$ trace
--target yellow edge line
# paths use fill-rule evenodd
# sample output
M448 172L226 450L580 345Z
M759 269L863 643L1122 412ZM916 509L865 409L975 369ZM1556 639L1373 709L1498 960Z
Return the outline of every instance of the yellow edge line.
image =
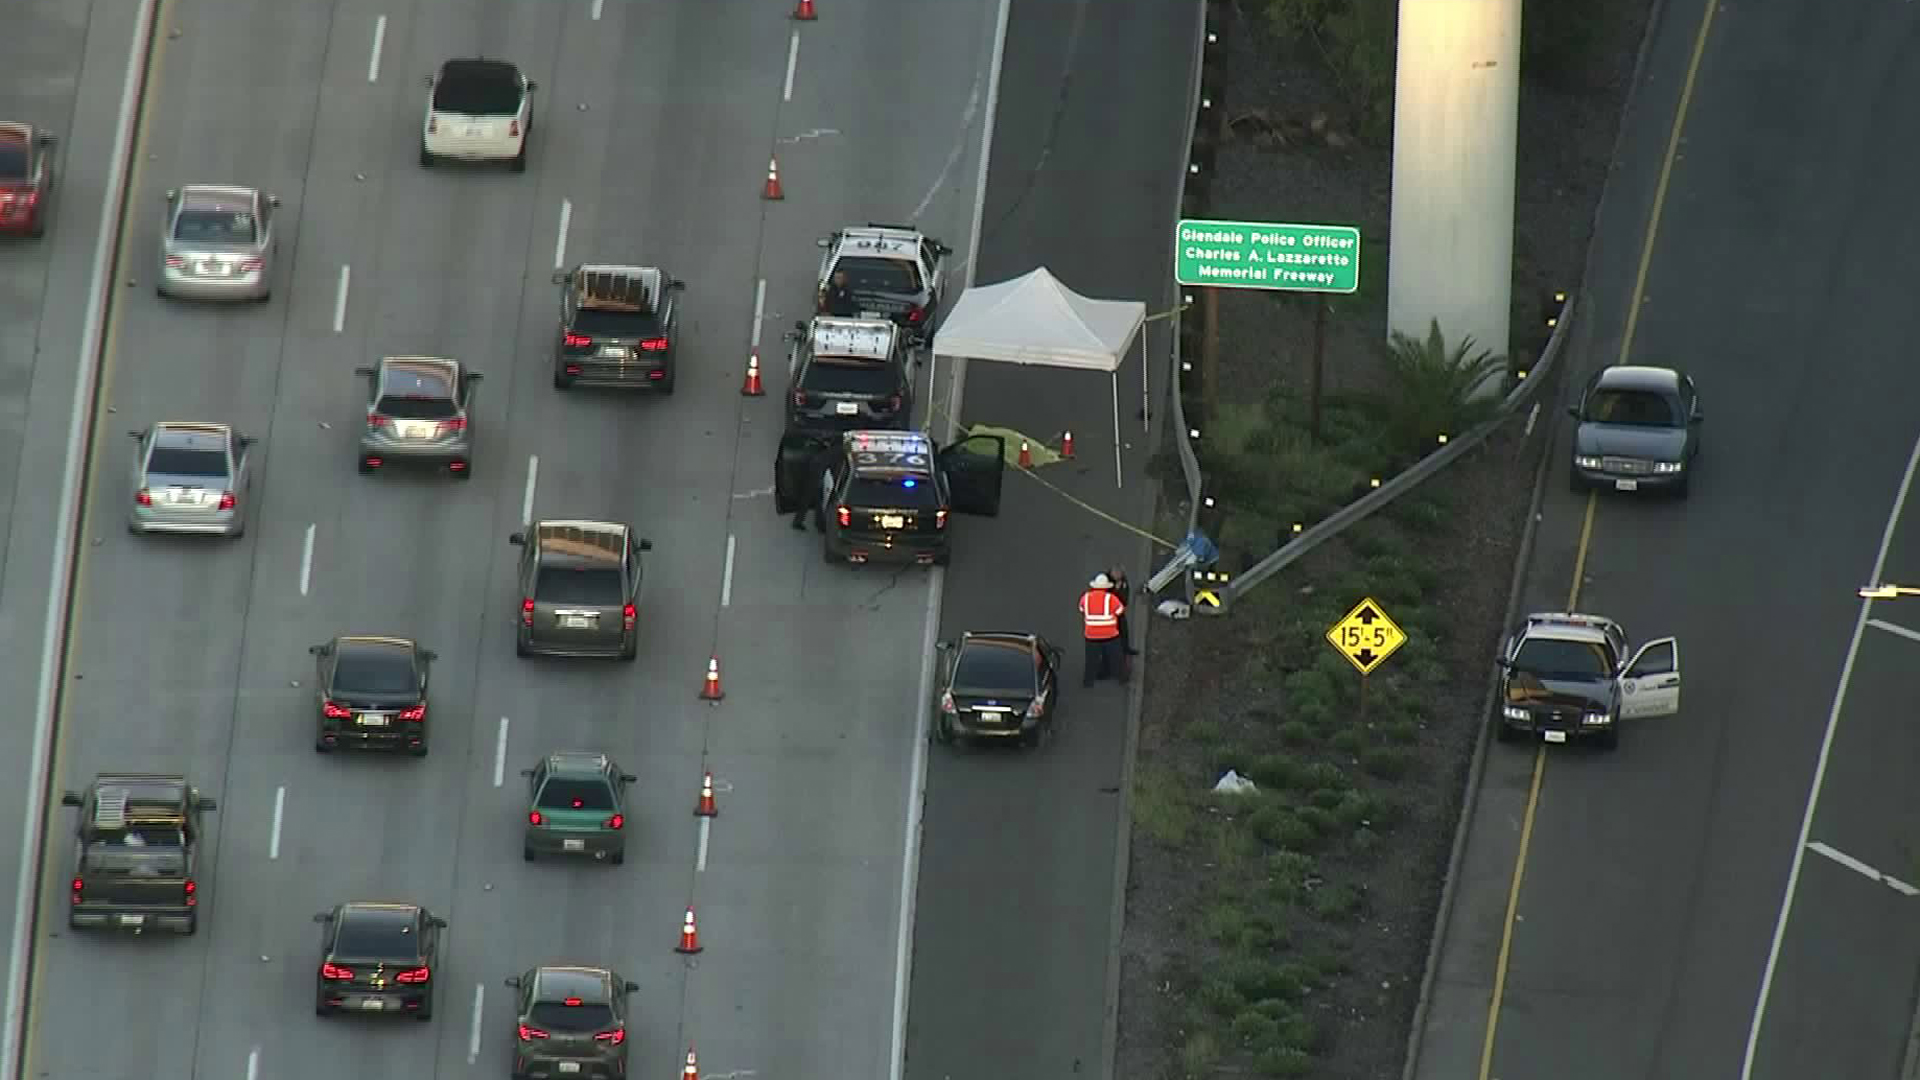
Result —
M1630 356L1669 187L1706 44L1719 0L1707 0L1688 64L1657 182L1616 364L1625 364ZM1538 809L1546 762L1544 745L1536 752L1501 936L1478 1079L1490 1080L1498 1027L1511 955L1513 934L1532 831ZM1597 493L1588 493L1565 610L1576 611L1590 549L1597 506Z
M113 226L120 238L125 236L127 223L139 207L146 142L168 42L169 11L173 0L159 0L154 9L151 52L131 150L125 202ZM122 305L110 295L113 290L125 291L132 251L123 243L107 280L101 286L110 291L102 347L98 403L110 402ZM67 616L70 624L61 670L67 657L77 655L81 622L71 614L80 607L91 546L79 535ZM90 503L95 492L102 454L93 452L82 488L83 500L79 517L83 527L93 523ZM22 1060L26 1066L22 1075L38 1075L33 1063L38 1026L37 1012L24 1037ZM56 739L50 761L57 768L67 729L63 716L56 717ZM35 948L30 986L41 987L45 950ZM57 845L45 844L43 858L52 858L56 851L65 852ZM94 429L97 448L104 433L96 415ZM64 694L60 711L64 714L66 706Z

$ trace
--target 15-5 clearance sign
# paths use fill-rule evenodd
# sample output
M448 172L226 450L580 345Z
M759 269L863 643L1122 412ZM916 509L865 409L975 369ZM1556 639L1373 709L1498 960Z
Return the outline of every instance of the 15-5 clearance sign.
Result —
M1358 288L1360 257L1360 230L1349 226L1184 219L1178 223L1175 275L1180 285L1353 294Z

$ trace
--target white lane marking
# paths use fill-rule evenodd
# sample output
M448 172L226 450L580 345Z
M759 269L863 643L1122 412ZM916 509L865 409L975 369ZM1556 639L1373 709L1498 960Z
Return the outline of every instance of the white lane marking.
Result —
M246 1067L246 1080L257 1080L259 1067L260 1051L257 1047L249 1051Z
M765 308L766 280L760 277L756 282L755 299L753 312L751 344L750 348L757 349L761 341Z
M562 199L554 259L554 270L564 269L567 244L572 212L570 200Z
M485 989L485 984L476 984L473 1001L468 1050L468 1061L470 1065L476 1063L480 1050Z
M702 818L700 821L696 872L704 872L707 866L712 818Z
M1811 842L1807 848L1871 880L1887 886L1897 892L1909 897L1920 895L1920 889L1882 872L1862 861L1821 842Z
M32 778L26 785L9 947L4 1025L0 1030L0 1077L18 1080L31 932L36 906L33 891L51 780L52 732L62 657L65 651L68 602L74 576L73 551L85 457L84 450L93 435L93 400L99 385L107 294L112 288L112 255L120 204L126 192L140 88L148 70L156 0L141 0L132 24L149 30L133 33L128 56L92 258L75 388L71 404L51 558L37 678L31 751L23 771Z
M742 500L775 495L774 486L770 485L768 487L755 489L744 492L737 492L732 494L732 499Z
M372 83L377 83L380 70L382 52L387 23L387 16L383 14L377 17L375 25L368 71L367 82Z
M493 772L493 786L500 787L504 785L505 767L509 738L510 721L508 717L502 716L499 722L496 741L496 753Z
M791 102L795 77L800 39L799 29L795 28L791 35L783 88L783 102Z
M332 328L335 333L343 332L350 287L350 266L342 265L338 279Z
M1792 907L1812 825L1851 675L1873 602L1863 598L1829 712L1806 803L1751 1020L1740 1077L1751 1080L1761 1028ZM1880 582L1887 556L1920 460L1920 440L1915 441L1882 536L1869 581Z
M269 854L270 861L279 859L287 789L283 785L276 790L272 815Z
M537 455L529 457L527 476L523 497L521 517L523 528L531 523L538 474L539 460Z
M982 98L983 82L987 75L984 71L977 75L962 114L956 139L945 162L924 196L907 220L918 221L926 214L929 206L946 184L949 174L958 165L965 148L964 134L969 130L978 113Z
M604 0L592 0L591 11L591 19L598 22L602 16L603 6Z
M1867 625L1896 635L1912 641L1920 642L1920 631L1916 631L1903 626L1875 618L1867 620Z
M305 530L302 559L299 578L299 591L303 597L309 594L311 573L315 546L316 524L311 523Z
M732 577L735 560L736 548L736 537L730 533L727 542L723 574L723 579L720 604L723 608L730 607Z

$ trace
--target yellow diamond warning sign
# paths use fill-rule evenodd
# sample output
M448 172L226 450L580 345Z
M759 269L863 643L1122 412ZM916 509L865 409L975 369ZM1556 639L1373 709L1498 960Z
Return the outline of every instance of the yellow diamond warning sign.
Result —
M1406 635L1373 599L1367 598L1329 629L1325 639L1363 675L1368 675L1406 642Z

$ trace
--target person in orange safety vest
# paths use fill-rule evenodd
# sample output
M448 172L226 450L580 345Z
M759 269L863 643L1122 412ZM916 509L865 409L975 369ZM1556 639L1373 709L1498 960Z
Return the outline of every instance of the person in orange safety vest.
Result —
M1124 684L1128 677L1125 663L1124 644L1120 636L1120 618L1125 610L1125 604L1113 591L1114 585L1106 573L1095 576L1079 600L1086 649L1083 687L1091 687L1097 678L1114 678Z

